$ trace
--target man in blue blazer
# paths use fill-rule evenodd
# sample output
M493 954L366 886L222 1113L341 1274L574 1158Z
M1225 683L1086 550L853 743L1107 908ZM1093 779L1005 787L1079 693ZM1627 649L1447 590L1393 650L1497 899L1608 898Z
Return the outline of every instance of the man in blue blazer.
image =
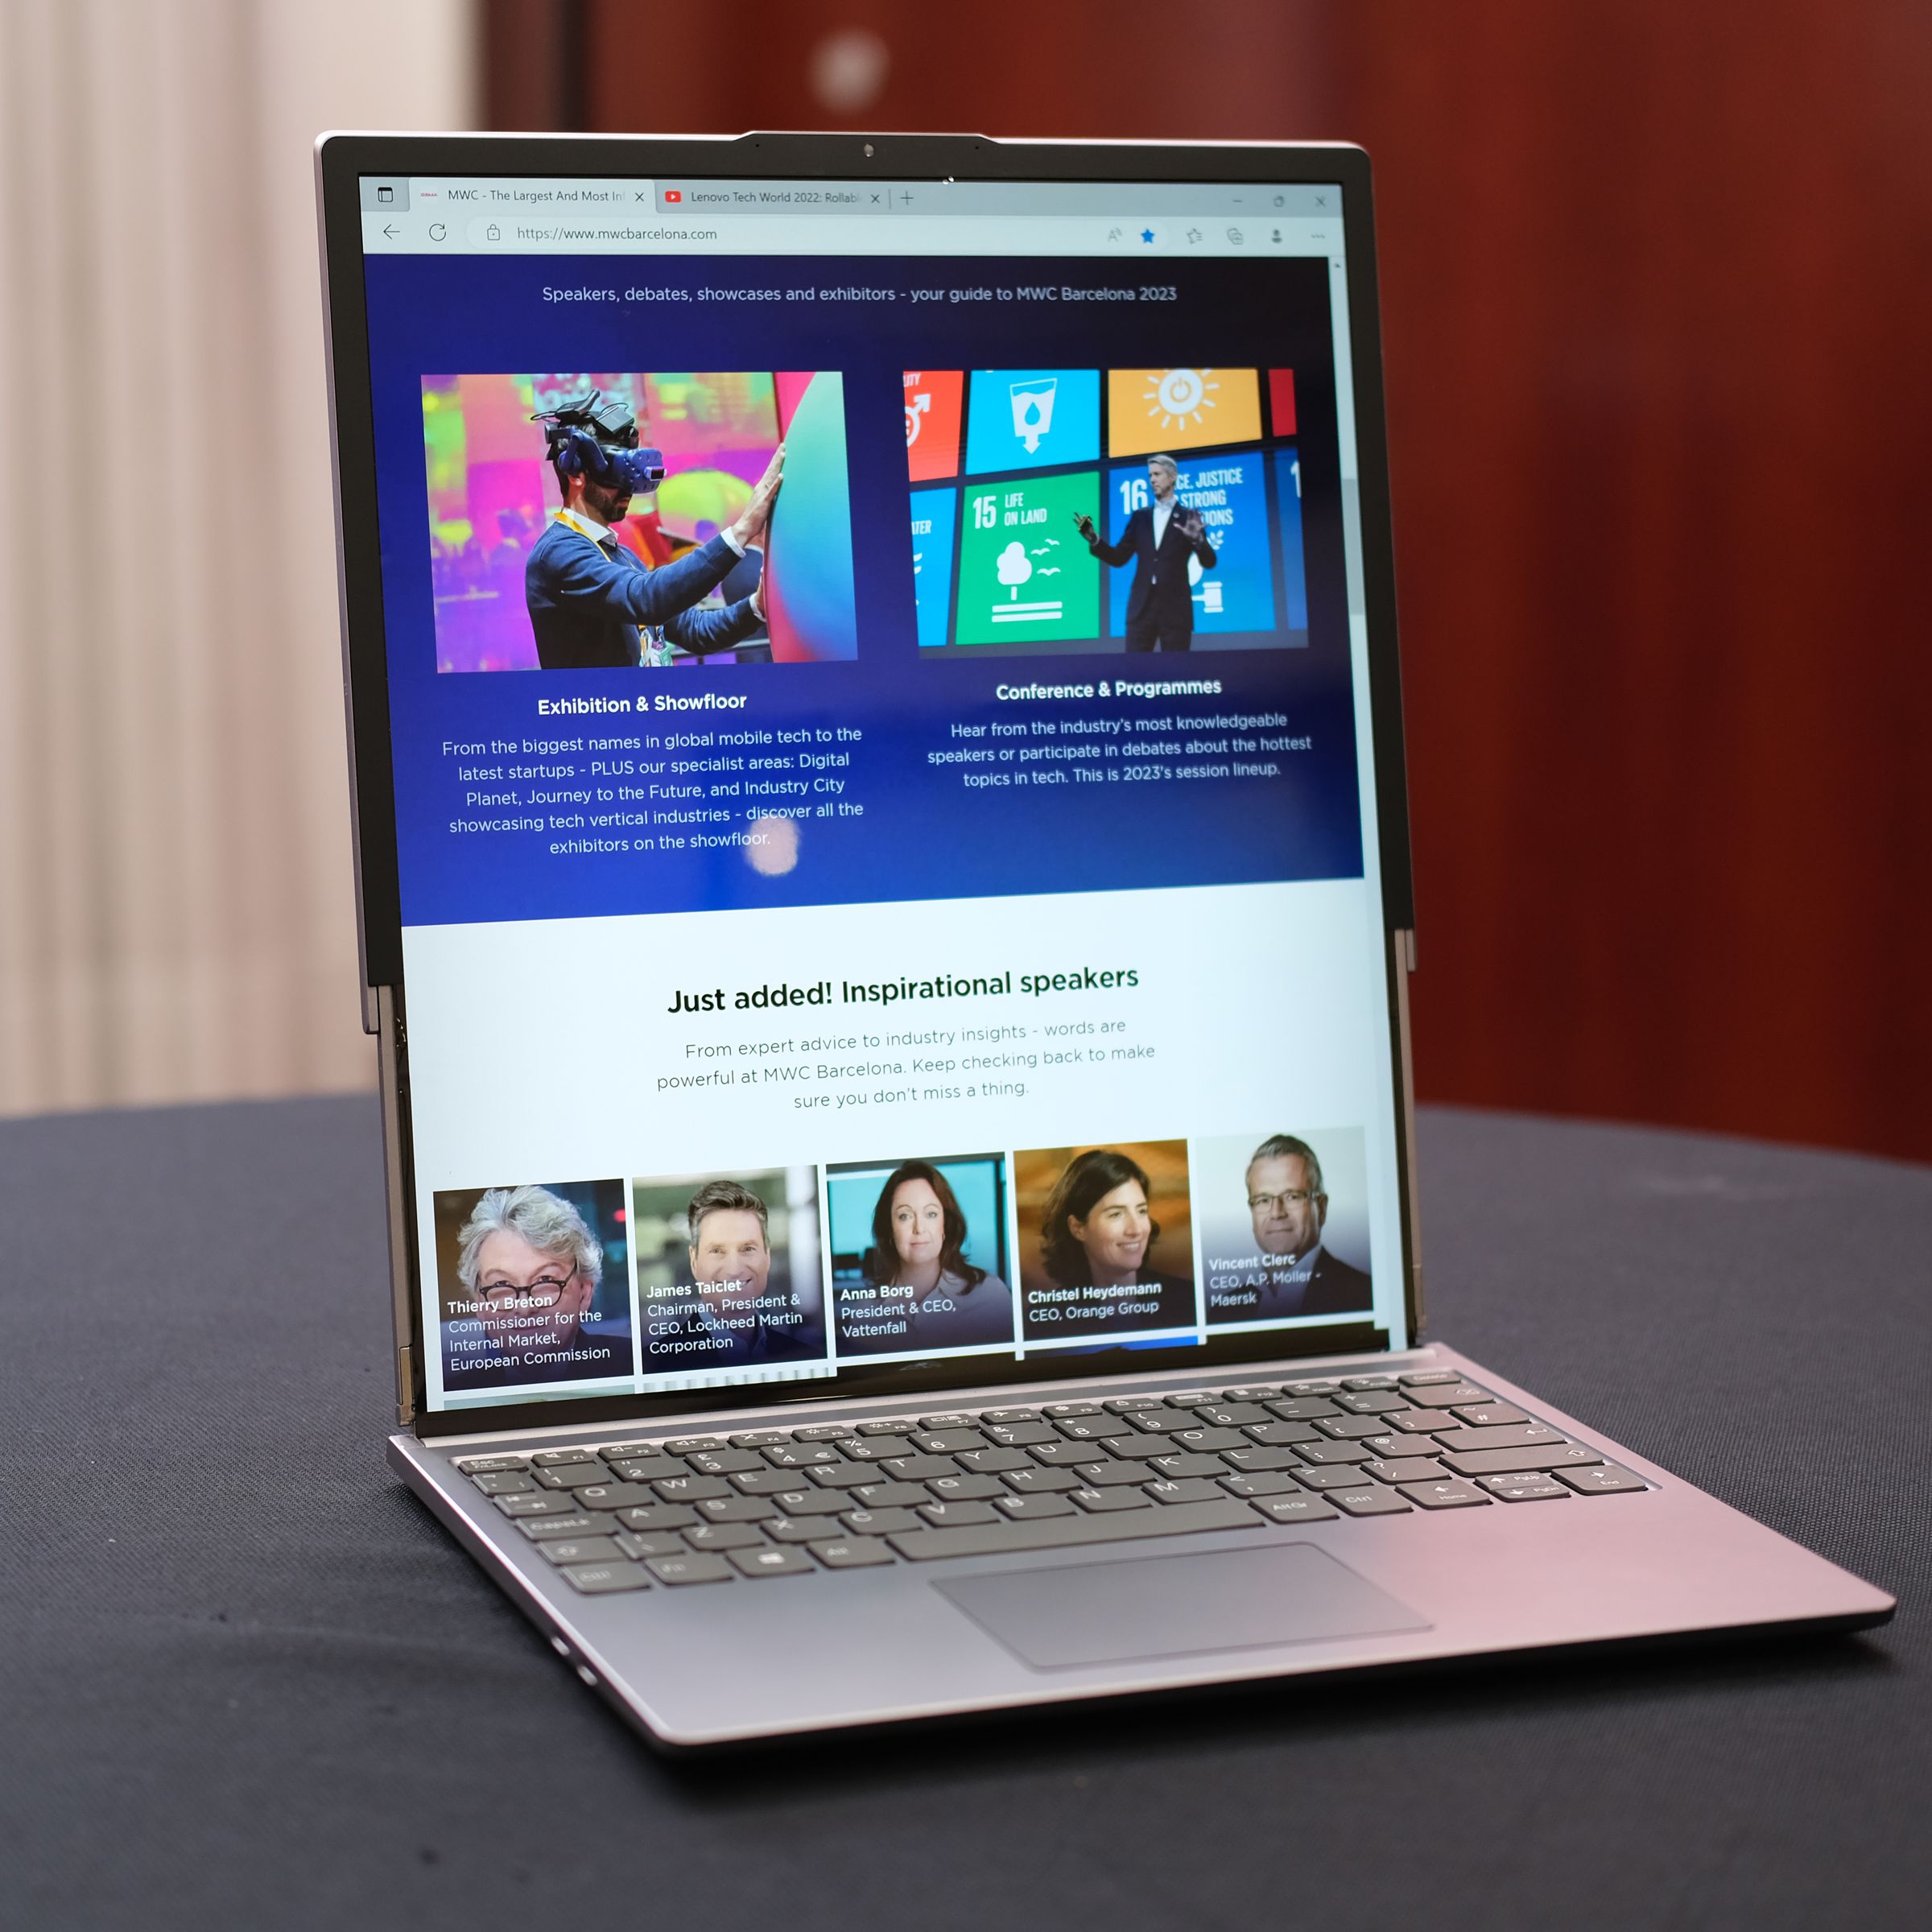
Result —
M1151 456L1147 464L1153 503L1131 514L1118 543L1102 540L1090 518L1082 516L1075 521L1093 555L1115 568L1132 560L1137 567L1126 611L1125 642L1129 652L1190 650L1194 619L1188 560L1196 559L1203 570L1214 568L1218 557L1198 512L1179 504L1174 494L1179 469L1170 455Z

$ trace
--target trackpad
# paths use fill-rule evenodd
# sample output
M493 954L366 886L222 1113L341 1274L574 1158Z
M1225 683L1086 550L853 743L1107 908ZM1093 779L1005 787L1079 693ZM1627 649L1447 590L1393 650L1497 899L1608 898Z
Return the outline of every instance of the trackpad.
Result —
M1030 1666L1051 1669L1424 1629L1429 1621L1312 1544L1295 1544L1195 1555L1174 1555L1013 1571L935 1583L934 1587Z

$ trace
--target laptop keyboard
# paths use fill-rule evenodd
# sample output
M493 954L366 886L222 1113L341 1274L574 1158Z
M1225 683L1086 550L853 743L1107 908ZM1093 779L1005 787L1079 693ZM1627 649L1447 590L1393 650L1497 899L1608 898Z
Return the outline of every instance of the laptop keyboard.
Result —
M580 1592L598 1594L1185 1536L1211 1531L1558 1501L1645 1491L1645 1480L1451 1371L1426 1371L986 1410L460 1458L455 1464Z

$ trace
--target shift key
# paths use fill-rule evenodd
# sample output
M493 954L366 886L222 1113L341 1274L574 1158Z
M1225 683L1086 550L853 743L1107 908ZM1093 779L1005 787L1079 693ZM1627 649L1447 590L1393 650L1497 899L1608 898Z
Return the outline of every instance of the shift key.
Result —
M1437 1441L1443 1450L1470 1454L1484 1450L1556 1446L1565 1442L1559 1432L1542 1423L1526 1422L1521 1423L1488 1426L1444 1427L1435 1431Z

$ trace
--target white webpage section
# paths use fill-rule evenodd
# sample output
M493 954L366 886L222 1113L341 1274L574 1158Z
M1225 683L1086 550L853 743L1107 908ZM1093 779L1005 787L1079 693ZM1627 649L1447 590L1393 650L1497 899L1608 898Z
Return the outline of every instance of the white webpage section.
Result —
M1053 1150L1185 1142L1191 1203L1190 1249L1166 1264L1191 1268L1197 1293L1190 1340L1207 1319L1208 1274L1246 1225L1245 1150L1278 1133L1313 1142L1330 1172L1330 1245L1373 1269L1375 1319L1401 1345L1404 1323L1385 960L1372 889L1356 880L413 927L404 934L415 1170L430 1406L444 1406L434 1196L440 1191L802 1168L970 1154ZM1006 990L869 1003L848 997L851 986L942 980L1003 982ZM1133 981L1085 990L1026 991L1030 976L1133 974ZM714 1377L645 1376L647 1389L769 1378L741 1373ZM1008 1186L1006 1251L1020 1274L1019 1189ZM815 1213L822 1282L831 1283L828 1215ZM775 987L816 997L798 1004L751 1005ZM1224 1307L1209 1335L1241 1325ZM547 1396L612 1392L551 1385Z

